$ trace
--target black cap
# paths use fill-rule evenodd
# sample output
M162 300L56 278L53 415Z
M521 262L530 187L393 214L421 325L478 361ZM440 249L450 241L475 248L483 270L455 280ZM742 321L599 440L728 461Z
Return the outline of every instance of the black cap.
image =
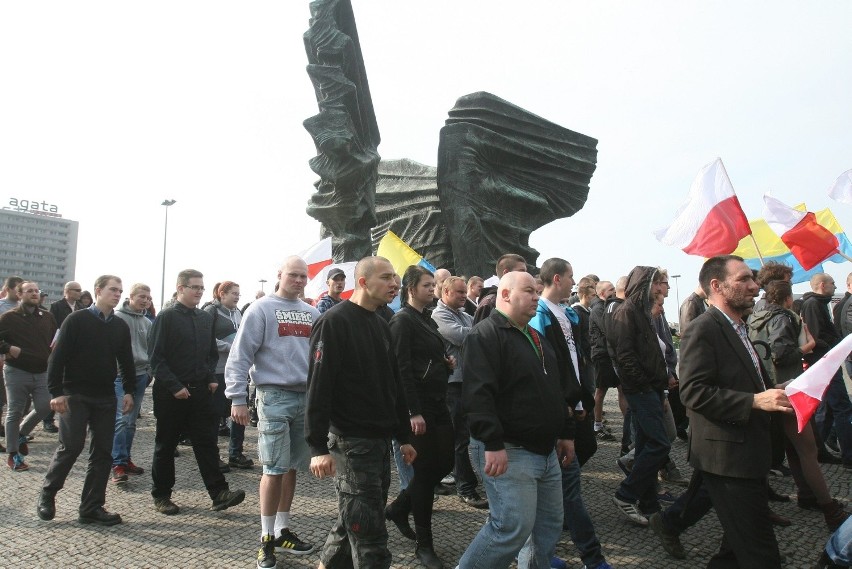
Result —
M327 280L332 279L336 279L337 277L341 277L341 276L345 278L345 273L342 269L338 268L333 268L328 272L327 279Z

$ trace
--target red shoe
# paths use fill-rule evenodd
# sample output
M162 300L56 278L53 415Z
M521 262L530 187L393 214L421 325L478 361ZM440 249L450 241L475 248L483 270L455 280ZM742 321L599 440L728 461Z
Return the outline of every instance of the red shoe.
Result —
M125 472L129 474L140 475L144 473L144 469L136 465L129 459L125 467L124 466Z
M125 483L128 481L128 476L125 470L125 466L121 465L113 466L112 472L112 476L111 481L116 484Z

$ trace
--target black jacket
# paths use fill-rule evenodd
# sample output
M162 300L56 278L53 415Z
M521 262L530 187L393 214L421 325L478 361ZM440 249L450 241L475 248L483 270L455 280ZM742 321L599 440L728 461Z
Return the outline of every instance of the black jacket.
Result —
M807 292L802 297L801 317L808 327L810 332L816 341L816 346L812 352L804 356L805 361L810 365L814 364L832 348L840 342L841 337L831 320L829 309L829 304L832 297L828 295L820 295L813 292Z
M628 276L625 301L612 311L612 317L606 321L606 334L614 365L625 393L635 393L664 390L667 386L668 372L651 319L650 310L651 306L650 291L654 276L657 272L656 268L639 266L632 270Z
M30 373L44 373L48 367L48 360L51 354L51 345L58 327L53 316L49 313L37 307L30 314L20 303L17 307L0 315L0 354L8 354L11 346L16 346L20 348L20 355L16 358L7 357L5 364Z
M197 308L190 308L176 301L173 306L162 311L155 320L149 333L148 350L152 374L156 380L154 388L163 389L172 394L176 393L189 386L197 387L216 382L215 375L216 365L219 357L213 327L213 319L210 314Z
M60 327L66 318L73 312L83 309L83 305L78 301L75 302L75 308L72 310L66 299L64 298L52 303L49 310L55 319L58 327Z
M449 372L446 363L443 337L439 334L437 325L427 310L421 313L407 304L390 319L389 324L392 342L410 415L432 414L438 412L443 414L447 411L445 402Z
M611 362L608 352L605 333L604 316L606 308L606 302L597 297L591 304L589 319L590 357L593 362Z
M693 291L679 307L679 318L680 334L682 337L691 321L703 313L707 310L707 305L704 299Z
M523 332L516 328L499 311L494 310L487 319L475 326L465 340L463 354L465 377L463 384L463 404L468 416L471 437L483 442L487 451L502 450L507 443L517 445L537 454L546 455L553 451L557 438L567 438L570 431L564 380L558 368L558 361L549 343L540 339L541 357Z

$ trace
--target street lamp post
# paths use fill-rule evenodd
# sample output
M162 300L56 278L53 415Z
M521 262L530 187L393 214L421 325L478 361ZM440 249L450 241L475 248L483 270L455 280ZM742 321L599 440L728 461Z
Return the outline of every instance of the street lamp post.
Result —
M164 240L163 251L162 280L161 283L161 305L160 309L162 310L165 302L165 273L166 261L167 241L168 211L169 207L175 204L176 200L172 199L170 200L162 200L161 206L165 206Z
M261 292L264 292L264 286L266 282L269 282L265 279L261 279L257 282L259 282L261 286Z
M682 276L680 275L671 275L670 279L671 278L675 280L676 290L676 298L678 309L680 308L679 293L678 279Z

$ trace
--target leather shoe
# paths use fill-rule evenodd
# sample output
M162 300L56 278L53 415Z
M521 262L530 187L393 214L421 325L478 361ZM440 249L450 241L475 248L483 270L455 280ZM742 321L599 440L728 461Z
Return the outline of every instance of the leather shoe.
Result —
M771 485L768 485L768 497L769 501L778 502L790 502L790 497L786 495L779 494Z
M769 519L773 525L781 526L786 528L792 524L791 520L778 514L771 510L770 509L769 515Z
M120 515L116 513L108 513L102 506L90 512L84 513L80 513L78 519L80 523L87 524L95 524L105 526L110 526L122 523L122 520Z
M37 507L37 514L40 519L46 521L52 520L55 516L55 495L43 490L42 491L39 496Z

